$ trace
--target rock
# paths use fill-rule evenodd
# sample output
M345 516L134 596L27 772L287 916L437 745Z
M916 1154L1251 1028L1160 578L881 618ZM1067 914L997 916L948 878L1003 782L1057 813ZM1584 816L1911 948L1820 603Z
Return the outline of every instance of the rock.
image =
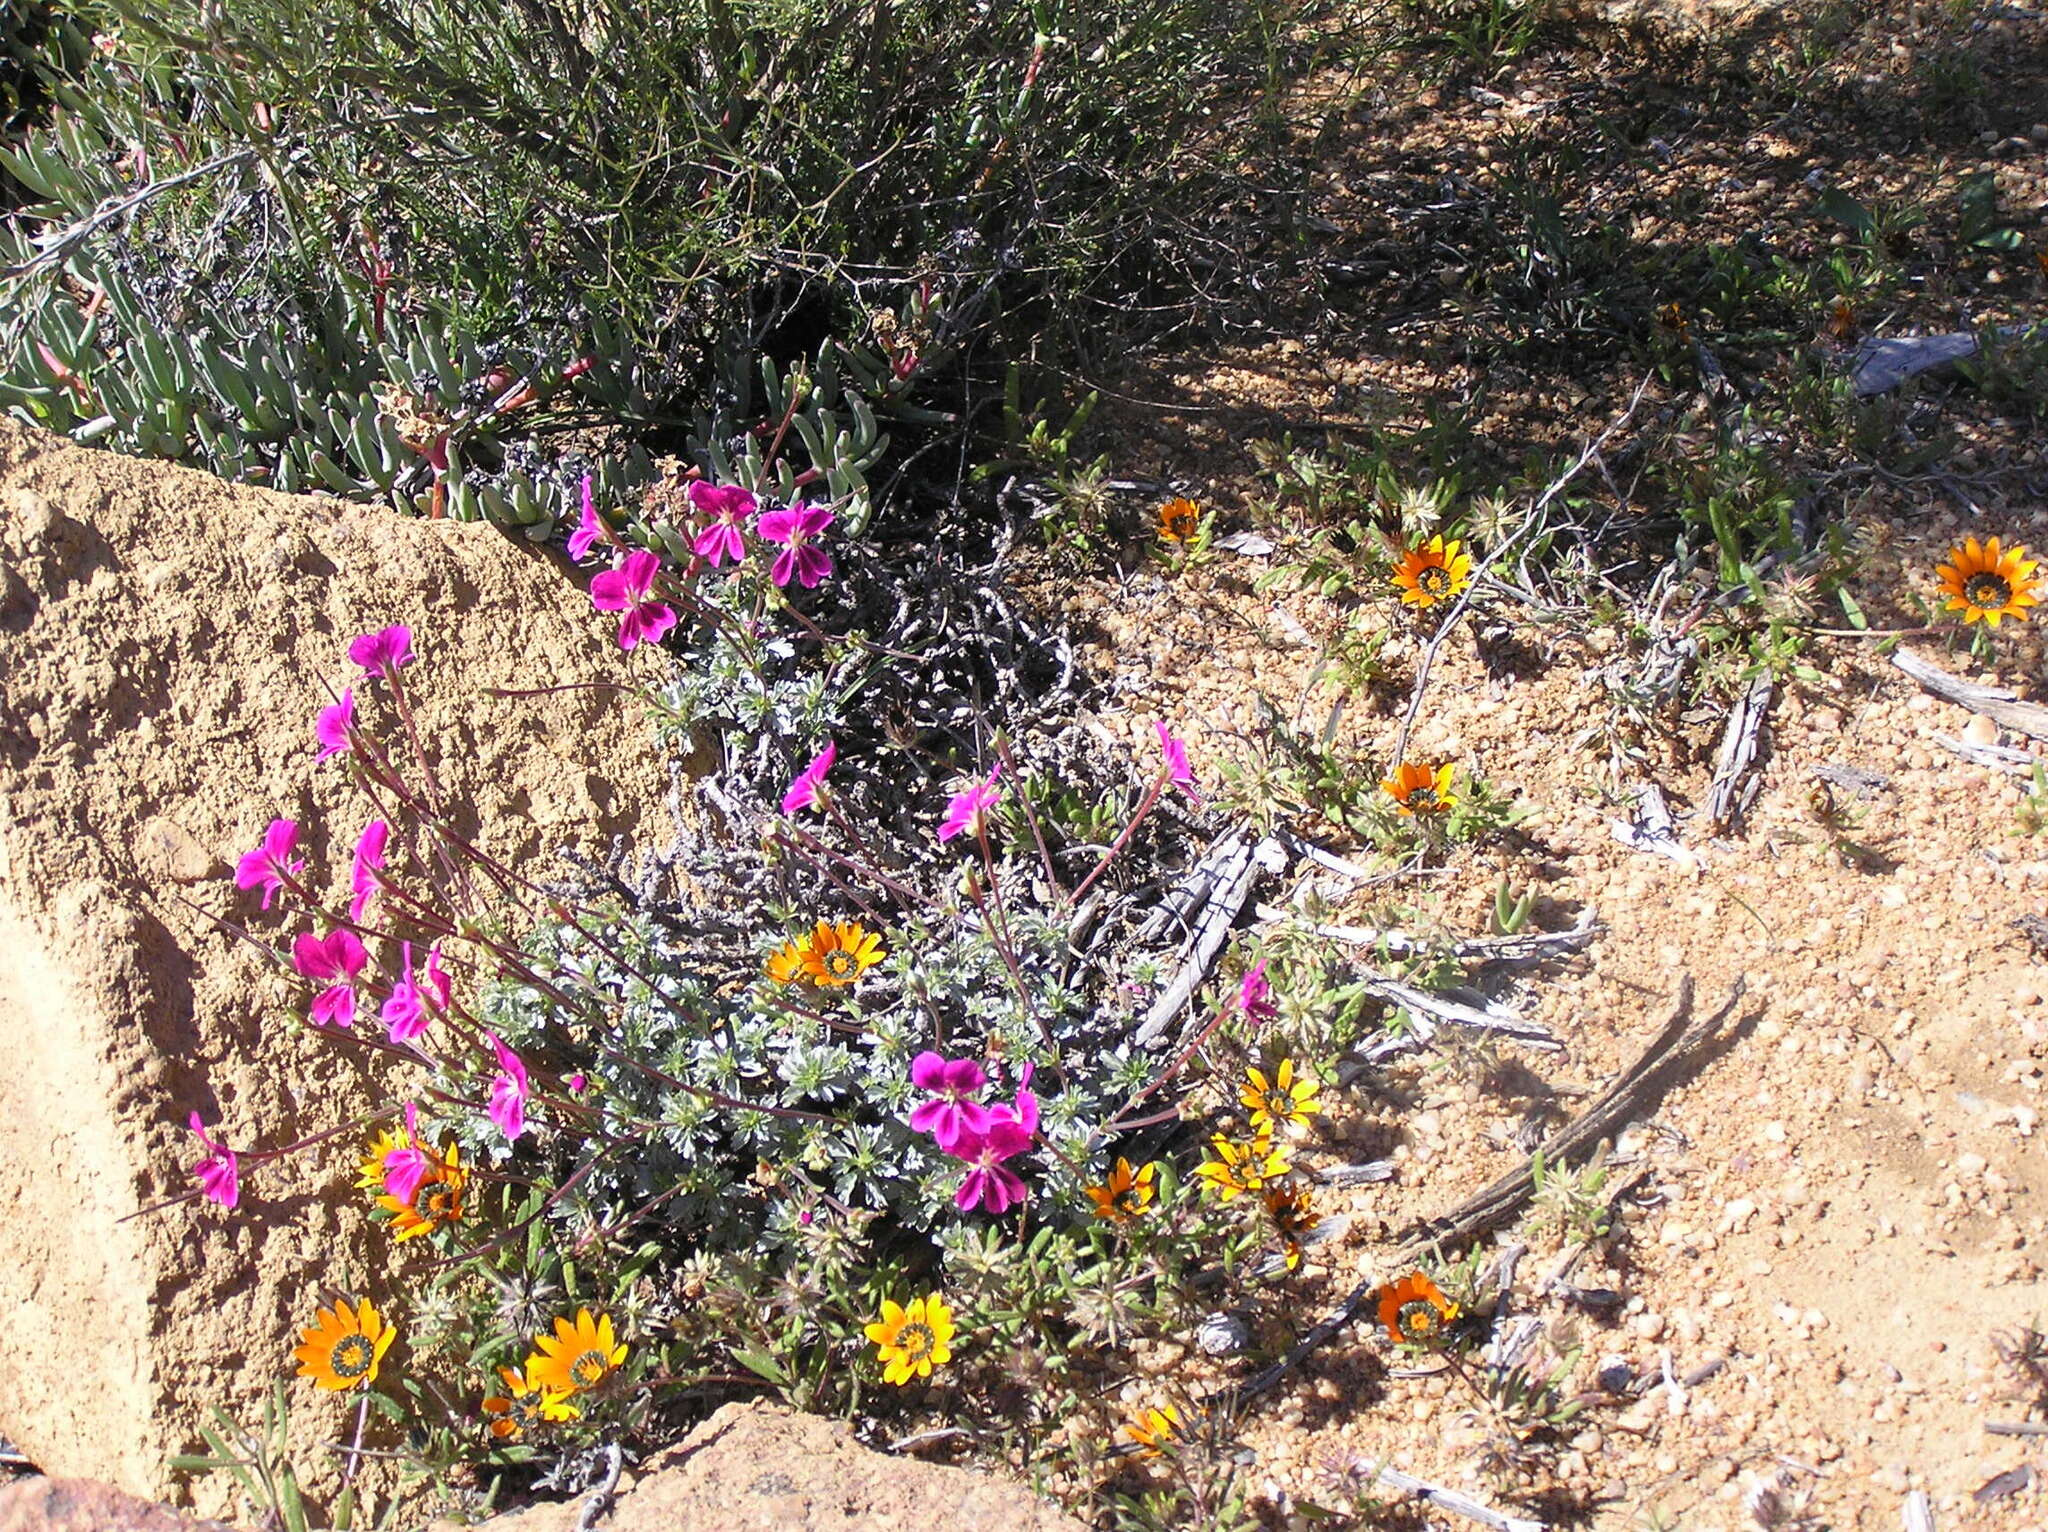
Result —
M598 1526L605 1532L893 1532L922 1527L1001 1528L1006 1532L1085 1532L1083 1523L1034 1497L1025 1487L1006 1480L861 1447L845 1425L755 1401L726 1405L675 1447L650 1461ZM486 1532L575 1532L582 1501L533 1506L483 1522ZM450 1523L436 1523L428 1532L460 1532Z
M552 869L558 845L600 852L668 794L667 771L628 693L582 683L643 683L666 675L664 655L617 650L611 627L545 554L485 526L405 519L389 511L232 486L202 474L74 446L11 421L0 421L0 563L16 580L0 630L0 1200L9 1232L0 1248L0 1429L40 1466L157 1499L175 1492L164 1459L199 1447L197 1426L214 1400L251 1425L274 1381L290 1374L293 1333L330 1289L361 1286L386 1263L343 1173L359 1146L354 1138L246 1169L240 1211L195 1203L130 1217L190 1188L192 1110L238 1149L283 1145L341 1123L365 1104L366 1059L295 1024L296 992L219 921L247 922L258 939L281 945L290 932L232 886L232 865L274 816L299 818L313 873L332 878L369 813L336 763L315 762L313 716L356 672L344 653L353 634L403 620L420 658L404 672L421 730L458 812L500 858ZM337 1406L297 1394L306 1441L339 1431ZM578 687L520 699L487 696L492 687Z
M200 1520L125 1493L99 1481L63 1478L31 1477L0 1485L0 1532L229 1532L221 1522Z

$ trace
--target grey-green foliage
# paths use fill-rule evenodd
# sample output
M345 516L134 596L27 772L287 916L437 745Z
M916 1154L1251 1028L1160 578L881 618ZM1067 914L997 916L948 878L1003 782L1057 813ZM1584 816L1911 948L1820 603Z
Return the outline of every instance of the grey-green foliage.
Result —
M1151 1062L1102 1036L1093 1007L1056 977L1066 938L1062 924L1016 910L1009 921L1019 965L1032 991L1032 1019L1026 1019L1006 967L983 926L965 911L891 932L892 951L855 989L784 989L761 978L762 962L785 934L768 919L720 959L718 932L683 937L646 916L617 916L597 926L546 925L528 942L527 959L547 987L506 979L487 994L483 1018L494 1032L554 1075L585 1075L588 1134L554 1136L549 1182L576 1186L553 1213L582 1227L625 1228L644 1209L651 1227L687 1232L690 1248L747 1251L770 1260L819 1197L888 1214L888 1227L931 1230L960 1220L950 1201L963 1169L905 1122L922 1095L910 1083L911 1058L931 1044L933 1014L946 1016L955 1054L1010 1059L1011 1076L987 1098L1009 1100L1024 1061L1035 1061L1045 1140L1079 1164L1088 1142ZM480 1114L453 1124L470 1160L490 1164L508 1154L503 1136ZM1032 1184L1061 1179L1060 1154L1045 1151L1017 1164ZM1040 1022L1060 1044L1065 1068L1049 1073ZM449 1080L451 1098L478 1100L474 1083Z

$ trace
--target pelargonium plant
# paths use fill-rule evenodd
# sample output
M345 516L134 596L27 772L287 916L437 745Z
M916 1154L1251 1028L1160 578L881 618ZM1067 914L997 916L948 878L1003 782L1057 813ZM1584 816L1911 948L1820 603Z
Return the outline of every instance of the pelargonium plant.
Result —
M755 846L706 848L698 908L681 914L614 893L574 896L462 836L418 735L408 690L432 654L398 626L352 642L353 671L310 726L322 770L348 774L367 802L345 866L309 866L296 823L278 820L236 868L304 984L302 1019L329 1039L383 1056L386 1096L361 1120L297 1145L231 1147L198 1119L193 1195L229 1217L277 1163L335 1135L364 1134L353 1189L389 1221L393 1262L352 1306L324 1310L302 1336L301 1375L366 1401L379 1390L411 1421L413 1449L429 1469L487 1460L571 1489L594 1473L599 1440L656 1441L700 1380L745 1372L801 1404L848 1409L881 1388L969 1388L956 1407L990 1408L970 1380L999 1376L1004 1348L1044 1348L1060 1366L1196 1302L1194 1269L1293 1236L1246 1219L1162 1161L1131 1169L1132 1143L1172 1139L1179 1097L1223 1034L1251 1037L1272 1004L1259 972L1225 983L1175 1047L1153 1054L1130 1045L1131 978L1074 958L1074 914L1169 794L1200 804L1187 749L1164 725L1128 822L1107 850L1068 843L1037 820L1007 747L954 782L913 782L901 828L855 820L841 803L851 762L835 740L759 796ZM686 498L704 517L681 563L636 550L591 582L595 606L619 613L622 648L682 634L732 655L773 652L773 589L814 590L833 575L828 512L761 510L750 492L694 484ZM1231 1162L1262 1166L1259 1192L1287 1174L1271 1110ZM606 539L593 509L584 554Z

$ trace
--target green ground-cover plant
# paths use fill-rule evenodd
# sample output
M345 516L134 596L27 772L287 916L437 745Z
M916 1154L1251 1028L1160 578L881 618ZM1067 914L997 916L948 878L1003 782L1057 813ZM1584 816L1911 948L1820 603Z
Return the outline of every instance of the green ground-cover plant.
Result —
M695 3L651 11L615 0L548 0L507 10L456 0L362 6L321 0L241 0L229 6L90 0L66 12L36 52L47 120L3 157L26 206L0 240L10 320L0 338L0 397L18 414L74 436L290 489L310 488L504 522L539 538L575 511L575 485L587 470L613 495L649 479L653 455L687 452L706 472L782 422L783 400L756 380L804 370L826 390L848 450L807 405L785 425L798 475L865 472L889 428L924 445L982 424L967 357L1073 355L1104 338L1096 315L1129 310L1122 332L1171 324L1193 271L1176 236L1193 207L1243 173L1218 135L1290 66L1269 47L1277 21L1258 7L1215 0L964 8L896 0L880 5Z

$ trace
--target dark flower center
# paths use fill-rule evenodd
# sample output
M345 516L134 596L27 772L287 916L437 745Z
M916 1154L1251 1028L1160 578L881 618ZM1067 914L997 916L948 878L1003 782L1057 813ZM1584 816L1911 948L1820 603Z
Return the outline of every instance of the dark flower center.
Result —
M1290 1092L1274 1087L1267 1092L1262 1099L1263 1110L1270 1116L1282 1119L1290 1119L1294 1114L1294 1099Z
M829 976L842 979L857 976L859 969L858 958L850 950L839 948L823 954L822 964Z
M330 1368L337 1377L350 1380L361 1377L367 1373L374 1358L374 1346L368 1338L360 1334L352 1334L343 1337L334 1344L330 1353Z
M1988 610L2002 608L2012 600L2013 591L2010 582L2003 576L1994 571L1981 571L1970 575L1963 585L1963 595L1971 605Z
M1436 597L1448 594L1452 581L1449 570L1441 565L1432 565L1419 571L1417 577L1417 585L1425 594Z
M574 1382L581 1388L589 1388L600 1382L609 1369L609 1359L602 1350L590 1350L579 1355L570 1366L569 1373Z
M906 1361L914 1363L923 1359L929 1355L934 1345L934 1336L928 1325L920 1323L906 1323L897 1333L895 1344L904 1352Z
M1426 1338L1438 1329L1440 1316L1434 1306L1426 1299L1415 1299L1402 1306L1397 1315L1397 1324L1403 1333L1413 1339Z

